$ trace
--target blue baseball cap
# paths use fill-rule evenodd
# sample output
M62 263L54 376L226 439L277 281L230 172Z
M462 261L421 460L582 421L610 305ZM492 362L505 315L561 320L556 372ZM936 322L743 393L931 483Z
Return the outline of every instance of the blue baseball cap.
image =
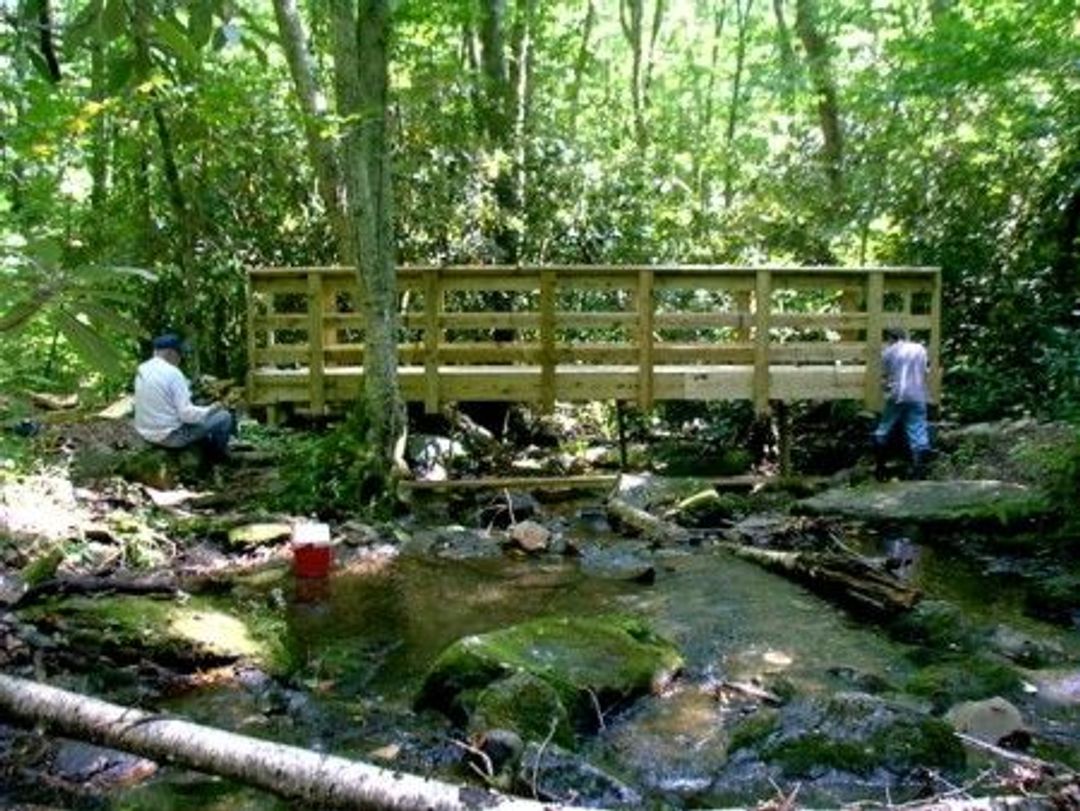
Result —
M182 353L187 353L190 349L189 344L181 339L176 333L165 333L154 338L152 344L154 350L161 350L170 349Z

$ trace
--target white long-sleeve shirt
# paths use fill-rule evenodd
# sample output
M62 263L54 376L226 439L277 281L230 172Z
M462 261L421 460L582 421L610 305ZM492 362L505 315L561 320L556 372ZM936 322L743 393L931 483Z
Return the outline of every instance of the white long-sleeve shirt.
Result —
M188 380L178 368L163 358L155 356L139 365L135 379L134 393L135 428L138 434L150 442L160 442L183 424L202 422L212 408L192 405Z
M907 340L901 340L889 344L882 353L883 369L887 396L894 402L926 403L927 399L927 386L928 358L926 349L919 343Z

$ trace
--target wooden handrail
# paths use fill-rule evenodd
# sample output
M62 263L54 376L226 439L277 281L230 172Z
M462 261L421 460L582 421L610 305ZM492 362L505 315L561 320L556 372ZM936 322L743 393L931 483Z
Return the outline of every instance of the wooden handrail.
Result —
M443 401L468 397L531 400L550 410L557 399L586 399L605 395L634 400L647 409L657 399L746 398L761 412L777 399L859 398L872 408L881 405L880 354L884 327L901 326L926 333L931 361L931 392L936 401L941 389L941 270L927 267L890 267L679 265L404 265L398 268L398 286L404 296L399 354L408 396L434 412ZM335 267L252 268L248 275L249 392L254 402L301 401L318 414L328 402L355 396L362 371L364 316L354 269ZM824 311L787 310L784 303L808 293L818 295ZM483 293L499 292L513 303L509 311L485 309ZM420 386L413 385L410 368L421 365ZM496 330L513 334L512 341L496 340ZM574 309L584 299L589 309Z

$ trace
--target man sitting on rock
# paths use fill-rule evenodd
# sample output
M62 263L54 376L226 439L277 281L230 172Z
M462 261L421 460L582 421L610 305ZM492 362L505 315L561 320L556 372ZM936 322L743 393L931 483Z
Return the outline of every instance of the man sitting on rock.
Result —
M228 442L233 429L232 414L217 402L208 406L197 406L192 403L188 380L179 368L186 346L179 336L170 333L156 337L153 342L153 356L138 367L134 388L134 426L138 434L148 442L165 448L180 449L198 443L205 449L206 459L211 462L223 460L228 454Z

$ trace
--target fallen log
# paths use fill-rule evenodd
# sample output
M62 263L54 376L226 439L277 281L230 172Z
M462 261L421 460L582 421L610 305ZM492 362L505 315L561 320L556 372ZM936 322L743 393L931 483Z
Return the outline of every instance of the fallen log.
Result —
M735 544L722 545L737 557L754 562L801 583L822 596L836 601L854 610L869 614L878 619L888 619L913 608L921 598L921 591L874 566L856 555L840 552L798 552L769 550Z
M459 786L389 770L345 758L266 741L121 706L38 683L0 674L0 717L36 724L43 723L63 735L158 760L166 760L195 770L230 778L312 806L417 811L424 808L436 811L574 811L569 807L509 797L487 789Z
M631 527L648 540L661 545L687 542L691 536L685 528L657 517L618 498L614 497L608 500L606 506L609 517L616 523Z
M51 597L62 597L76 595L88 595L104 593L137 595L176 596L180 591L172 575L131 578L119 576L98 576L86 575L54 578L41 582L27 588L15 602L14 606L20 608Z

